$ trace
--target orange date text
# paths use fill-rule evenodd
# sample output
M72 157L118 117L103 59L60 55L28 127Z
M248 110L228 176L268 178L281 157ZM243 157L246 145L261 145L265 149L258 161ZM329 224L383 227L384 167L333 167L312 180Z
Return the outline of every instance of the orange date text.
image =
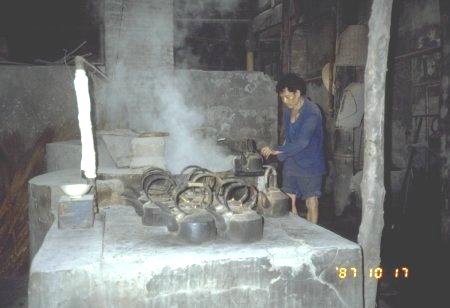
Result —
M404 267L398 267L390 270L386 270L381 267L369 268L365 274L367 278L381 279L389 275L396 279L407 279L410 275L410 271L408 267L402 266ZM341 279L354 278L360 277L362 273L359 268L353 267L336 267L336 272L337 276Z

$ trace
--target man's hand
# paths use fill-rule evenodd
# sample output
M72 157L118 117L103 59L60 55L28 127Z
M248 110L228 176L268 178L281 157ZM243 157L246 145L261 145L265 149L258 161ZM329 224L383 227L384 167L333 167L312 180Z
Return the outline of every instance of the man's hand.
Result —
M261 153L266 160L270 155L276 155L282 153L279 151L275 151L270 148L266 146L261 149Z

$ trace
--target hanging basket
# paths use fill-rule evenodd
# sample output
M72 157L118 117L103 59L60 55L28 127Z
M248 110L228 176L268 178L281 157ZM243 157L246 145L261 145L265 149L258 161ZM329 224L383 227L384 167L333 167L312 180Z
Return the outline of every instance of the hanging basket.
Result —
M338 66L365 66L367 56L368 36L368 30L367 26L363 25L349 25L340 36L338 43L336 59L335 64Z

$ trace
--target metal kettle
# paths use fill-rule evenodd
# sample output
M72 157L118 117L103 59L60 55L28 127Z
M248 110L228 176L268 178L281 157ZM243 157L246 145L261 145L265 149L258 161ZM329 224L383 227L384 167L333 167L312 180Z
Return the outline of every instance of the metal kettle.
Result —
M216 224L218 227L219 235L223 238L232 242L247 243L253 242L261 240L263 233L263 220L262 216L255 212L253 208L257 201L258 194L257 189L253 186L249 186L241 181L237 180L225 189L223 200L211 208L208 210L216 217ZM236 199L230 198L234 191L239 189L243 189L247 191Z
M198 244L216 239L217 231L214 216L205 209L205 208L209 206L212 200L212 193L208 186L198 183L193 183L189 182L176 191L174 197L174 205L169 207L166 203L155 201L154 202L160 209L165 218L167 228L170 232L174 232L179 237L185 241L191 243ZM187 191L194 188L203 188L207 193L207 201L203 204L203 199L201 204L192 204L192 206L182 206L180 201L183 199L182 194Z
M269 165L265 165L264 168L266 169L264 175L265 181L265 185L264 190L260 191L260 198L258 204L258 212L262 213L264 216L271 217L279 217L288 215L291 205L291 201L288 195L281 191L277 186L277 173L275 168Z

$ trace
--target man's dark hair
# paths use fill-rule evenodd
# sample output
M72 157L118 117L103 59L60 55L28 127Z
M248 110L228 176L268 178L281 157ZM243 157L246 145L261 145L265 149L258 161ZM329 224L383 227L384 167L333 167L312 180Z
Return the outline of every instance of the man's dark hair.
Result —
M306 83L301 77L294 73L287 73L280 78L276 86L276 90L279 94L283 89L287 88L290 92L295 92L298 90L300 91L302 95L306 95Z

